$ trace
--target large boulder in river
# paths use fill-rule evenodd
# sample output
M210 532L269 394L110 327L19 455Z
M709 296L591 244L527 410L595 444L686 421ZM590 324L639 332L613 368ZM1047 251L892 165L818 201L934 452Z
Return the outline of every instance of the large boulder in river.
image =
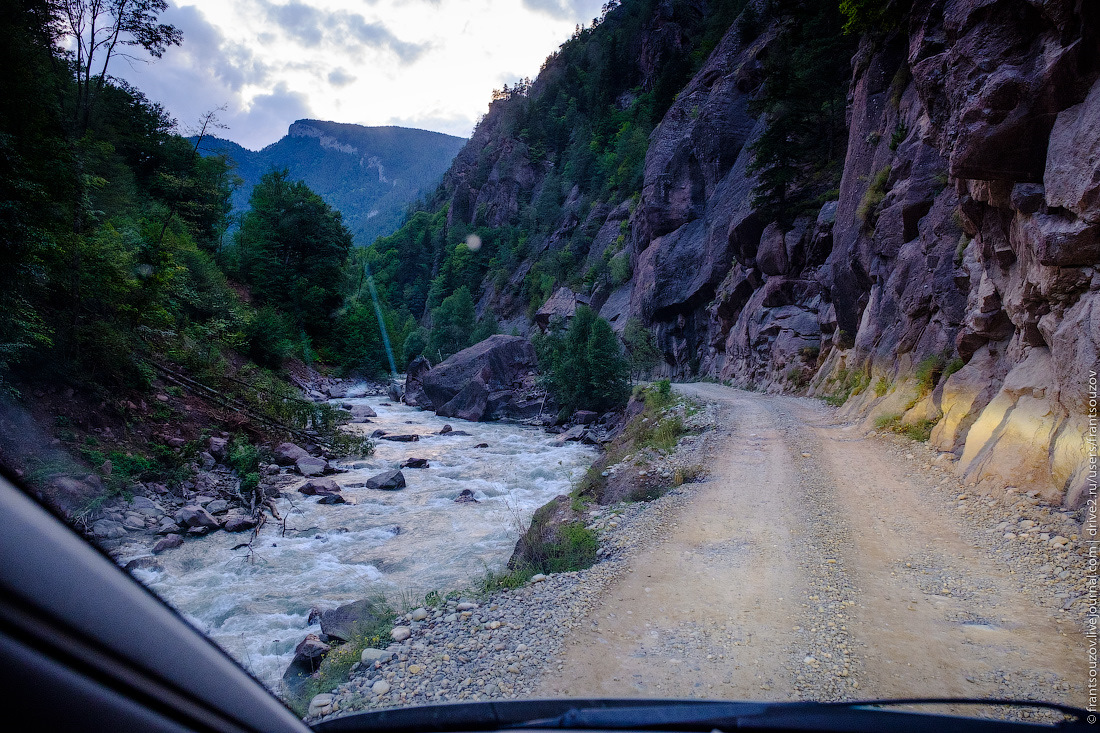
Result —
M308 481L298 488L299 493L309 496L315 495L322 496L329 494L339 494L340 490L340 486L331 478L315 478Z
M495 335L452 356L418 378L424 396L438 414L472 420L527 417L538 413L539 401L530 396L537 372L537 358L531 342L519 336ZM421 406L428 406L424 401L420 401Z
M320 615L320 624L323 634L330 639L335 639L346 642L365 636L377 625L380 618L373 602L365 599L342 605L334 609L322 611Z
M369 479L366 483L366 488L380 490L395 490L403 488L407 485L401 470L390 470L379 474Z
M407 366L404 398L404 402L411 406L417 406L427 409L433 409L433 404L424 392L423 383L423 378L432 368L431 364L425 356L419 356Z

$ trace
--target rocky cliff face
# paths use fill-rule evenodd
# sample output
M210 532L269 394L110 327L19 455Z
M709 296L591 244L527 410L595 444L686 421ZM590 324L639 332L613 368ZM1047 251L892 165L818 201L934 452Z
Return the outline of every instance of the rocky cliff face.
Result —
M565 193L555 225L534 240L508 280L483 283L479 310L493 309L508 327L529 328L520 293L533 266L545 253L572 248L586 267L614 258L630 259L628 278L601 277L586 285L591 304L619 330L633 317L654 330L665 357L657 372L671 377L710 376L752 388L827 396L870 427L879 421L931 431L931 443L955 456L958 470L971 479L1030 485L1052 500L1079 506L1084 491L1089 378L1100 361L1100 16L1097 4L1075 0L935 0L916 4L898 28L864 39L853 61L847 112L848 140L839 190L782 227L753 206L752 146L767 124L753 112L776 40L775 28L744 34L734 25L678 95L649 137L640 193L625 200L590 200L576 188ZM449 223L512 225L528 204L541 198L554 168L521 143L505 102L495 104L444 180ZM714 12L707 3L657 2L636 54L643 79L684 45L684 14Z
M1047 498L1078 505L1085 485L1087 393L1090 371L1099 365L1100 99L1096 8L1070 2L1037 4L950 0L920 4L906 31L863 45L853 61L848 149L838 200L796 220L790 231L760 219L750 204L747 143L758 128L745 103L760 79L753 73L768 44L767 35L742 48L732 33L685 90L654 134L647 160L645 189L631 223L635 266L629 309L655 327L672 375L706 374L747 386L846 398L845 411L853 417L934 423L931 443L958 456L958 470L975 481L987 478L1039 488Z

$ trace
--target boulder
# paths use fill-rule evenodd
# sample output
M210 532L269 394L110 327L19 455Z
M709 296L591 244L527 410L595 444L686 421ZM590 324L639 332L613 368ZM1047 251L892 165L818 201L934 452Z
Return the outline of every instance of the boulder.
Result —
M438 432L439 435L443 435L451 433L453 430L452 426L446 423Z
M159 554L169 549L177 548L183 544L183 540L181 536L177 534L169 534L156 542L152 549L153 554Z
M489 402L489 395L483 375L478 375L470 381L450 400L437 409L437 414L442 417L454 417L470 421L479 421L485 418Z
M228 439L219 437L211 437L208 441L208 452L215 460L223 463L227 460L228 454Z
M374 665L375 663L389 661L394 657L394 653L390 651L367 647L362 651L360 660L361 664L369 667Z
M290 466L295 464L300 459L309 457L309 453L294 443L285 442L278 445L274 450L275 459L277 464L283 466Z
M560 543L562 539L561 532L565 526L583 521L584 516L572 508L572 501L569 496L559 495L548 503L539 508L533 515L530 526L520 537L516 544L513 554L507 563L510 569L526 566L540 566L545 560L544 553L548 546Z
M401 470L390 470L371 477L366 483L366 488L380 490L395 490L403 488L407 485Z
M340 494L324 494L319 498L318 504L329 505L342 504L346 503L346 499Z
M226 522L223 529L228 532L240 532L254 529L258 523L257 520L249 516L237 515L239 516L230 517Z
M463 489L459 496L454 499L454 503L479 503L475 496L473 491L469 489Z
M370 600L359 600L328 610L322 611L320 615L320 624L322 632L326 637L346 642L365 635L380 621L374 605Z
M340 487L332 478L316 478L308 481L298 488L298 492L308 496L316 495L337 494L340 492Z
M124 536L127 532L121 523L117 521L106 519L100 519L92 525L92 532L94 536L100 539L116 539Z
M393 402L401 402L404 396L404 387L396 382L391 382L387 388L387 395Z
M123 568L128 572L132 572L136 570L160 570L161 566L154 557L146 556L129 561Z
M181 508L172 517L178 525L189 530L196 528L201 528L208 531L220 528L219 522L207 510L200 506L192 504Z
M308 634L296 648L291 665L296 665L306 670L310 673L317 671L323 658L331 649L330 645L323 643L316 634Z
M297 459L295 463L295 467L301 475L309 477L322 475L328 468L328 463L323 459L310 456L307 456Z
M405 403L411 406L417 406L427 409L433 409L433 404L424 391L423 380L432 367L428 359L420 355L407 366L404 399Z
M440 415L478 415L477 419L488 419L506 416L485 413L490 392L515 392L523 387L528 378L537 373L537 359L532 345L528 340L517 336L495 335L479 343L455 354L426 373L418 377L423 393ZM446 410L438 409L457 399L464 392L463 396ZM480 406L484 400L486 407Z
M381 439L396 442L418 442L421 436L414 434L397 434L395 435L386 435L380 436Z
M217 499L208 503L205 507L206 511L213 515L226 513L229 509L229 505L227 501L222 499Z
M428 468L429 464L428 459L411 457L402 462L401 467L402 469L407 468Z
M595 422L598 416L597 412L582 410L576 410L572 417L572 422L578 425L587 425Z

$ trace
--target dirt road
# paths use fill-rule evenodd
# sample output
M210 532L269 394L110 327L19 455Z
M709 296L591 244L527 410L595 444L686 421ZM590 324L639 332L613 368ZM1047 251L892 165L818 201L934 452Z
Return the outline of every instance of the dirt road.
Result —
M934 488L941 475L928 476L878 438L835 424L832 410L812 400L759 395L707 383L678 386L679 391L719 405L719 435L707 478L664 531L633 557L628 568L565 646L556 675L545 677L543 695L694 697L777 700L931 696L1010 697L1054 700L1085 705L1083 636L1056 609L1039 605L1002 558L990 554Z

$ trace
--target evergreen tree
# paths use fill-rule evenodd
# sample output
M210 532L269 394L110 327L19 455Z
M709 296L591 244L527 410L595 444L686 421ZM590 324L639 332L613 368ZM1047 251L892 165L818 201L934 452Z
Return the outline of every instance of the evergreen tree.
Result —
M333 210L303 183L289 181L287 171L267 173L254 188L250 201L251 209L244 217L236 239L238 270L241 279L250 286L253 297L259 304L272 305L288 313L297 327L316 342L325 342L335 311L342 305L344 296L344 268L351 246L351 235L343 224L340 213Z
M466 286L462 286L443 300L439 306L432 310L432 326L427 348L427 355L431 358L442 360L472 344L470 339L475 327L476 320L474 302L470 292Z

